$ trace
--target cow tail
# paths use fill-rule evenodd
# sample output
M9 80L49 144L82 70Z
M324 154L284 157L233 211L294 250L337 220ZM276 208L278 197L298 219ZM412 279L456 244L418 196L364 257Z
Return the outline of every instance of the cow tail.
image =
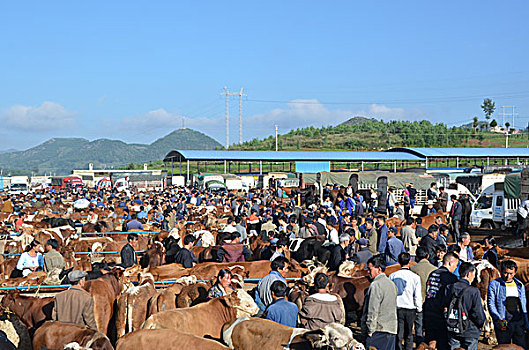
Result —
M129 333L133 331L133 305L129 301L127 297L126 312L126 333Z

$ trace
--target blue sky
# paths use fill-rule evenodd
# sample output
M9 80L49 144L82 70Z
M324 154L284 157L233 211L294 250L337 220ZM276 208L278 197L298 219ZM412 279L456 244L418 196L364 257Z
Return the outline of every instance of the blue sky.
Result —
M223 87L236 91L243 87L247 95L243 103L244 140L270 135L277 124L281 133L297 127L335 125L354 115L364 115L381 119L427 120L455 125L471 121L474 115L484 118L480 106L484 97L492 97L498 105L517 105L515 127L529 123L529 21L529 3L525 1L375 1L287 1L175 2L93 1L87 2L29 1L25 2L3 2L0 6L0 123L0 150L11 148L22 149L36 145L52 137L113 138L128 142L149 143L182 125L182 116L186 116L186 126L202 131L225 144L225 133ZM238 142L238 100L231 99L230 142Z

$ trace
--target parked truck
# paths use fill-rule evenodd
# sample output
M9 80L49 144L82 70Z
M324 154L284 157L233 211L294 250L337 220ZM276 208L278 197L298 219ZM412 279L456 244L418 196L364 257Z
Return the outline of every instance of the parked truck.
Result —
M12 178L11 176L11 181L9 189L9 194L12 195L17 195L22 194L27 195L29 191L29 184L30 184L28 176L13 176Z
M499 228L504 229L517 225L517 211L522 199L529 195L529 170L525 168L522 172L512 173L505 176L503 181L494 183L483 190L474 205L471 217L471 226L485 228Z

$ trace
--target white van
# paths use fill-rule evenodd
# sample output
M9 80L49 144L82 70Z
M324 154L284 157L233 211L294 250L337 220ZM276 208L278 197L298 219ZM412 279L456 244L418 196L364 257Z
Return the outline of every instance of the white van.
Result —
M470 219L470 226L489 229L498 228L504 230L517 224L517 210L520 204L520 199L514 198L506 198L504 191L504 182L497 182L484 189L478 197L474 204Z

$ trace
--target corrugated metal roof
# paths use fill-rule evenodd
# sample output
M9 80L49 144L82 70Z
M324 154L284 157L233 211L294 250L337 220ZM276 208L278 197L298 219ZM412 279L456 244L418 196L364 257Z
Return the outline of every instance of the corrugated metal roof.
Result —
M491 157L511 158L514 157L529 157L529 148L424 148L402 147L395 147L387 151L392 152L407 152L425 159L425 157L432 158L443 158L460 157L465 158L482 157L480 158Z
M215 160L219 161L223 160L234 161L257 161L261 160L266 161L387 161L420 161L422 158L407 152L377 152L321 151L227 151L205 150L173 150L165 156L164 161L171 161L172 158L174 161L195 160Z

